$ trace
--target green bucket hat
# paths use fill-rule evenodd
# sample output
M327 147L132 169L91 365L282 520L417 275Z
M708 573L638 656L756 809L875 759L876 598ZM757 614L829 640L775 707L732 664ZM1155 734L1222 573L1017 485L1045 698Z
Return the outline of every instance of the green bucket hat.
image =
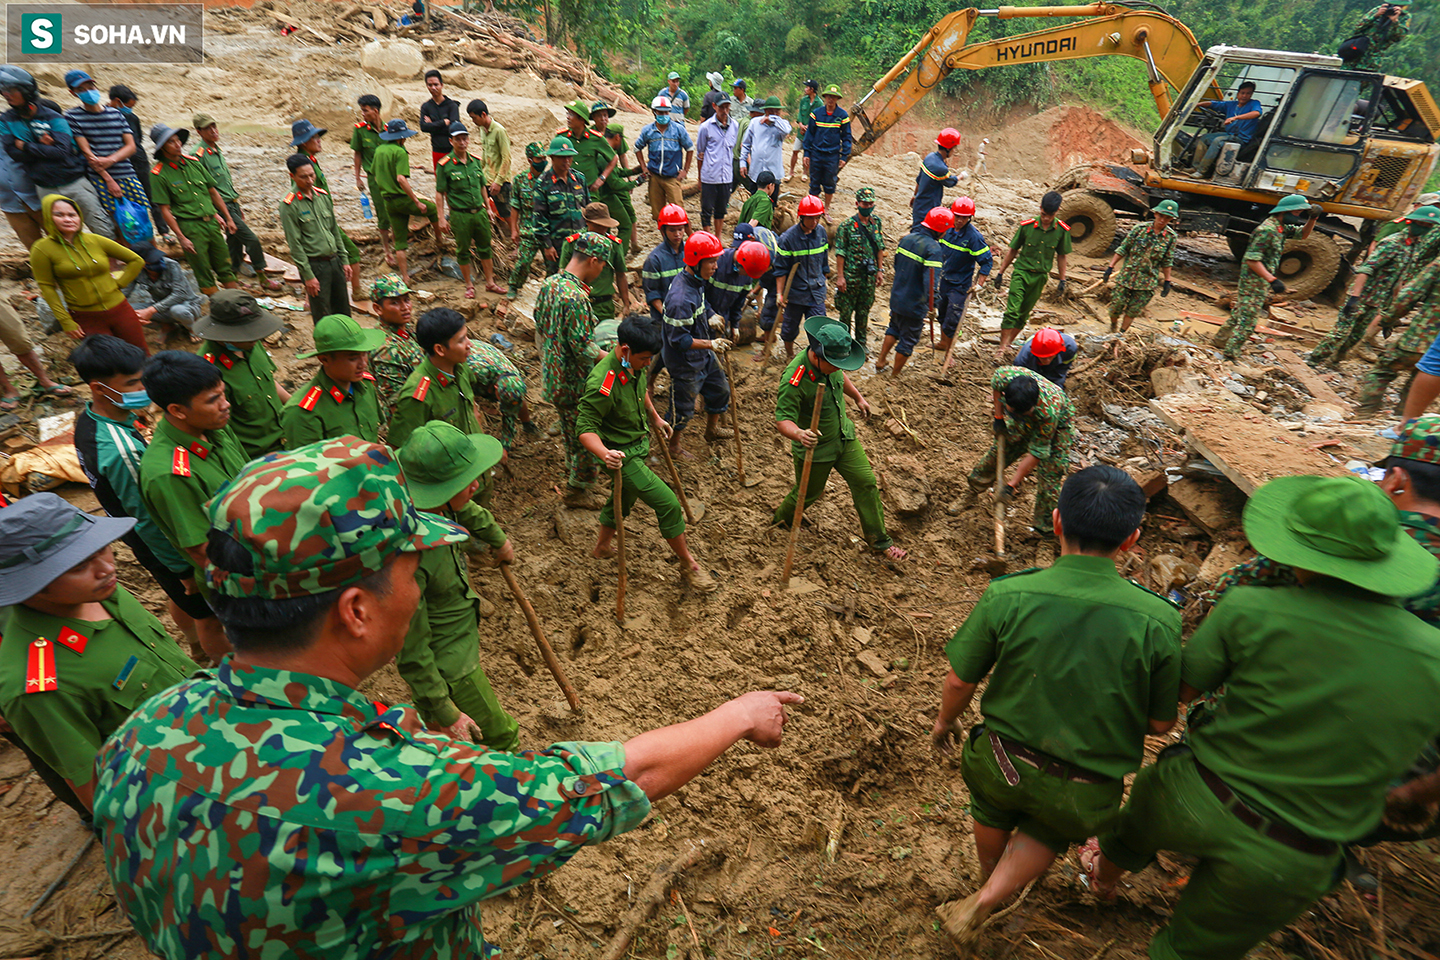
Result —
M783 109L783 106L778 96L771 95L766 97L763 104L765 109Z
M1175 200L1168 199L1162 201L1153 208L1153 212L1157 214L1169 216L1175 218L1180 217L1180 209Z
M1243 512L1244 533L1258 552L1274 561L1339 579L1384 596L1410 597L1434 585L1440 563L1400 526L1397 508L1376 484L1354 475L1340 477L1294 476L1276 478L1255 491Z
M602 101L598 100L591 104L589 109L591 118L596 112L605 111L609 117L615 116L618 110Z
M1435 225L1440 224L1440 207L1428 205L1419 207L1401 220L1407 222Z
M373 281L370 293L371 300L376 301L387 298L402 296L413 292L396 273L379 277Z
M567 137L563 135L557 135L552 139L545 154L552 157L556 156L569 157L577 156L578 152L574 147L572 141Z
M315 350L295 354L297 359L308 358L327 353L348 351L369 353L380 348L385 342L387 335L383 330L362 328L352 317L338 314L323 317L315 324L313 334Z
M282 320L259 305L253 295L238 289L223 289L210 296L210 314L194 322L193 330L198 335L221 342L251 342L260 340L279 331L284 325Z
M1271 211L1271 215L1304 210L1308 211L1311 202L1305 197L1298 194L1292 194L1281 199Z
M832 96L841 97L842 95L840 88L837 84L831 84L826 87L821 96Z
M869 187L862 187L856 191L856 200L857 204L864 203L874 204L876 201L876 195L874 189Z
M390 448L353 437L341 437L271 454L251 462L209 501L206 514L212 528L232 537L243 549L253 569L249 573L227 570L210 563L206 567L206 581L215 591L228 597L283 599L310 596L344 588L382 569L392 556L464 541L468 536L463 529L437 516L417 512L398 461Z
M1392 466L1391 460L1401 459L1433 464L1440 464L1440 415L1431 414L1407 421L1398 429L1398 437L1392 445L1385 459L1378 463L1382 466Z
M538 142L530 142L525 148L525 154L528 159L539 159L545 156L545 149L544 145Z
M566 110L578 116L584 120L588 121L592 112L592 108L581 100L577 99L566 105Z
M846 327L833 319L823 316L814 316L804 320L804 331L811 339L812 345L824 360L845 371L856 371L864 364L866 353L863 345L853 338Z
M500 440L485 434L468 435L445 421L432 421L416 429L397 454L415 504L421 509L437 509L463 491L466 487L500 462L504 452Z

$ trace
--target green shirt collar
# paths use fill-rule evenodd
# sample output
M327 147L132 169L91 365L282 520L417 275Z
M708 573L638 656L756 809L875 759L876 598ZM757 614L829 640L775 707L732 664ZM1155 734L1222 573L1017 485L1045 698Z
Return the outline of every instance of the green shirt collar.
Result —
M1119 576L1113 558L1081 554L1059 555L1054 561L1053 566L1071 568L1078 572Z
M113 419L99 413L94 408L92 402L87 401L85 407L86 412L95 419L104 422L118 425L130 429L134 429L134 424L135 420L138 416L138 411L129 415L128 419L120 420Z
M214 673L217 683L240 703L340 716L367 723L375 719L381 711L355 689L332 680L298 672L235 664L233 656L227 656Z

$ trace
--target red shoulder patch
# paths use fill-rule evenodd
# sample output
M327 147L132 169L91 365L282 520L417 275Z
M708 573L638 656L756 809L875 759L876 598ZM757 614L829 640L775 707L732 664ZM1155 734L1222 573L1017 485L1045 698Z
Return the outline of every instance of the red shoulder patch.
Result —
M58 679L55 673L55 665L54 648L47 639L37 637L29 648L25 692L30 693L55 691L58 687Z
M600 388L600 395L608 397L612 392L616 377L615 371L611 370L606 375Z
M64 627L57 639L58 643L64 645L79 654L83 654L89 639L68 627Z
M354 129L368 129L368 123L362 121L354 123Z
M343 403L345 400L347 395L334 386L328 391L337 404Z
M172 462L172 475L187 477L191 477L191 471L189 459L189 451L181 447L175 447Z
M1064 230L1068 231L1071 229L1069 225L1063 221L1062 221L1057 218L1055 222Z
M1035 225L1037 222L1036 218L1030 218L1025 220L1021 221L1021 226L1031 225Z
M364 380L375 381L376 379L374 375L368 372L360 374Z
M412 395L414 400L423 401L428 393L428 391L431 381L430 377L426 376L421 379Z
M437 166L445 165L453 160L453 155L448 154L440 159Z
M328 191L316 185L314 188L314 193L324 194L328 196Z
M799 386L806 371L803 363L797 367L789 381L790 385L795 386Z
M284 197L283 202L290 205L296 196L296 192L291 192Z
M312 386L307 392L299 405L300 407L308 412L313 411L322 393L320 386Z
M157 176L160 172L162 167L162 162L156 162L152 168L151 173Z

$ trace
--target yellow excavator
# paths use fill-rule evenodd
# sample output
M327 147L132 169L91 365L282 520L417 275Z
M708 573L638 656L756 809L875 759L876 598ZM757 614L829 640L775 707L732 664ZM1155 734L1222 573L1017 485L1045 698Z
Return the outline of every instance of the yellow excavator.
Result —
M1066 198L1059 215L1069 224L1077 253L1101 257L1117 237L1118 218L1143 216L1154 203L1171 198L1182 206L1181 230L1223 234L1239 258L1251 232L1281 196L1299 192L1327 211L1310 237L1288 244L1278 273L1297 298L1313 297L1332 283L1340 271L1343 241L1353 257L1366 247L1379 224L1409 212L1440 157L1440 108L1422 81L1347 69L1336 56L1224 46L1202 50L1185 24L1148 4L1099 3L1082 5L959 10L943 18L857 103L853 113L863 129L854 146L856 155L870 146L951 71L1121 55L1143 62L1161 121L1152 151L1135 151L1126 163L1100 159L1065 172L1054 185ZM1231 98L1242 83L1255 84L1254 98L1262 110L1259 130L1249 143L1226 147L1212 177L1197 176L1188 166L1198 136L1219 129L1223 118L1201 102ZM1007 19L1034 17L1083 19L1025 34L966 44L971 30L981 17ZM915 64L890 98L871 115L865 105Z

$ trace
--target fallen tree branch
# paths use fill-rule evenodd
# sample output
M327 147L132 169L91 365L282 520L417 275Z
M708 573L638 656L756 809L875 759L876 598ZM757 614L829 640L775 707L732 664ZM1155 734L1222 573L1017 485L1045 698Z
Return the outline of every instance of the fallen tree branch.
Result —
M599 960L621 960L640 928L649 919L664 900L669 886L684 872L712 855L723 855L723 847L719 845L696 845L665 867L657 869L641 892L638 902L628 911L615 935L605 949L599 956Z

